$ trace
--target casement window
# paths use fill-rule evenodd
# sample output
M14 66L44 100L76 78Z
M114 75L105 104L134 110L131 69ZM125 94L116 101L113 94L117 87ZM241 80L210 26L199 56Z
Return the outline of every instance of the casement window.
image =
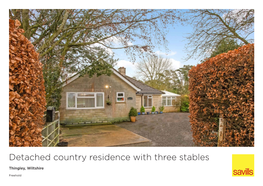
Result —
M162 106L174 106L175 105L176 97L168 97L164 96L163 98L162 96Z
M125 93L123 92L117 92L116 95L116 102L125 102Z
M153 99L152 95L144 95L143 98L144 96L143 100L144 98L144 107L152 107L153 103Z
M66 105L67 103L67 109L95 109L104 108L104 93L102 92L67 92Z

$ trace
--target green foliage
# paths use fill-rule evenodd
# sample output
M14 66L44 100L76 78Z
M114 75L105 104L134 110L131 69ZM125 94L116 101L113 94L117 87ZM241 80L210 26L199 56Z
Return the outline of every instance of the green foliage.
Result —
M44 81L46 92L46 99L47 105L45 106L55 106L56 110L58 110L60 105L61 95L62 88L61 87L59 82L60 76L61 70L60 72L60 67L56 66L51 65L53 64L47 63L44 65L43 72Z
M182 96L181 97L181 102L180 111L183 112L189 112L189 97L186 95Z
M155 112L156 108L153 106L151 111L154 112Z
M177 94L188 94L189 92L188 88L189 86L189 79L188 74L189 70L194 66L190 65L184 65L184 66L176 70L166 70L162 73L158 73L158 79L145 81L144 83L156 89L161 90L167 90L171 92L173 92Z
M219 43L217 47L212 53L210 57L210 58L214 57L219 54L223 53L227 53L229 50L233 50L238 48L242 45L240 45L234 40L228 39L224 39L226 40L223 40Z
M188 77L189 70L194 66L190 65L184 65L184 66L174 71L172 78L173 86L174 84L173 88L177 94L188 94L189 92L188 88L189 86L189 75Z
M106 104L109 105L111 105L111 101L107 100L106 99Z
M137 116L138 115L137 110L133 107L131 107L129 114L129 116Z
M142 105L140 109L141 113L146 111L145 110L145 109Z
M164 106L160 106L159 109L162 113L164 109Z

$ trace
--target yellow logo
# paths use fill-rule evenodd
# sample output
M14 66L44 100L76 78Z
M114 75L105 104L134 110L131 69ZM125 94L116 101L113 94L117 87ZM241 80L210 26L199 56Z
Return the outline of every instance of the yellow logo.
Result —
M244 177L251 176L253 177L254 175L254 154L232 154L232 176L240 176Z

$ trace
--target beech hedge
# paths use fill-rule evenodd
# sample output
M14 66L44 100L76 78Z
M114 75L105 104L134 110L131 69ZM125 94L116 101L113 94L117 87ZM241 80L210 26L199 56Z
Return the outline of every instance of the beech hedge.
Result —
M45 89L41 62L38 59L38 53L34 49L34 47L28 39L22 34L25 30L19 29L20 23L18 20L9 20L9 146L42 146L42 140L41 133L44 122L43 117L44 115L46 102L45 97Z
M189 109L191 126L193 134L193 138L196 145L201 146L217 146L219 116L223 117L226 122L226 126L223 146L254 146L254 44L248 44L234 50L216 56L192 68L189 72L189 87L190 93L189 97L190 101Z

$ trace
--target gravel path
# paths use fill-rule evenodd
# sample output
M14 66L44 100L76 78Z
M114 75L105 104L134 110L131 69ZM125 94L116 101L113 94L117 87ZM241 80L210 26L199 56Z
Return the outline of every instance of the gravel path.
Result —
M120 127L124 128L135 133L151 140L151 143L143 144L132 144L126 146L179 146L183 147L190 146L194 146L189 118L189 113L162 113L164 114L144 115L139 115L135 118L138 120L134 123L130 122L124 122L116 125Z

